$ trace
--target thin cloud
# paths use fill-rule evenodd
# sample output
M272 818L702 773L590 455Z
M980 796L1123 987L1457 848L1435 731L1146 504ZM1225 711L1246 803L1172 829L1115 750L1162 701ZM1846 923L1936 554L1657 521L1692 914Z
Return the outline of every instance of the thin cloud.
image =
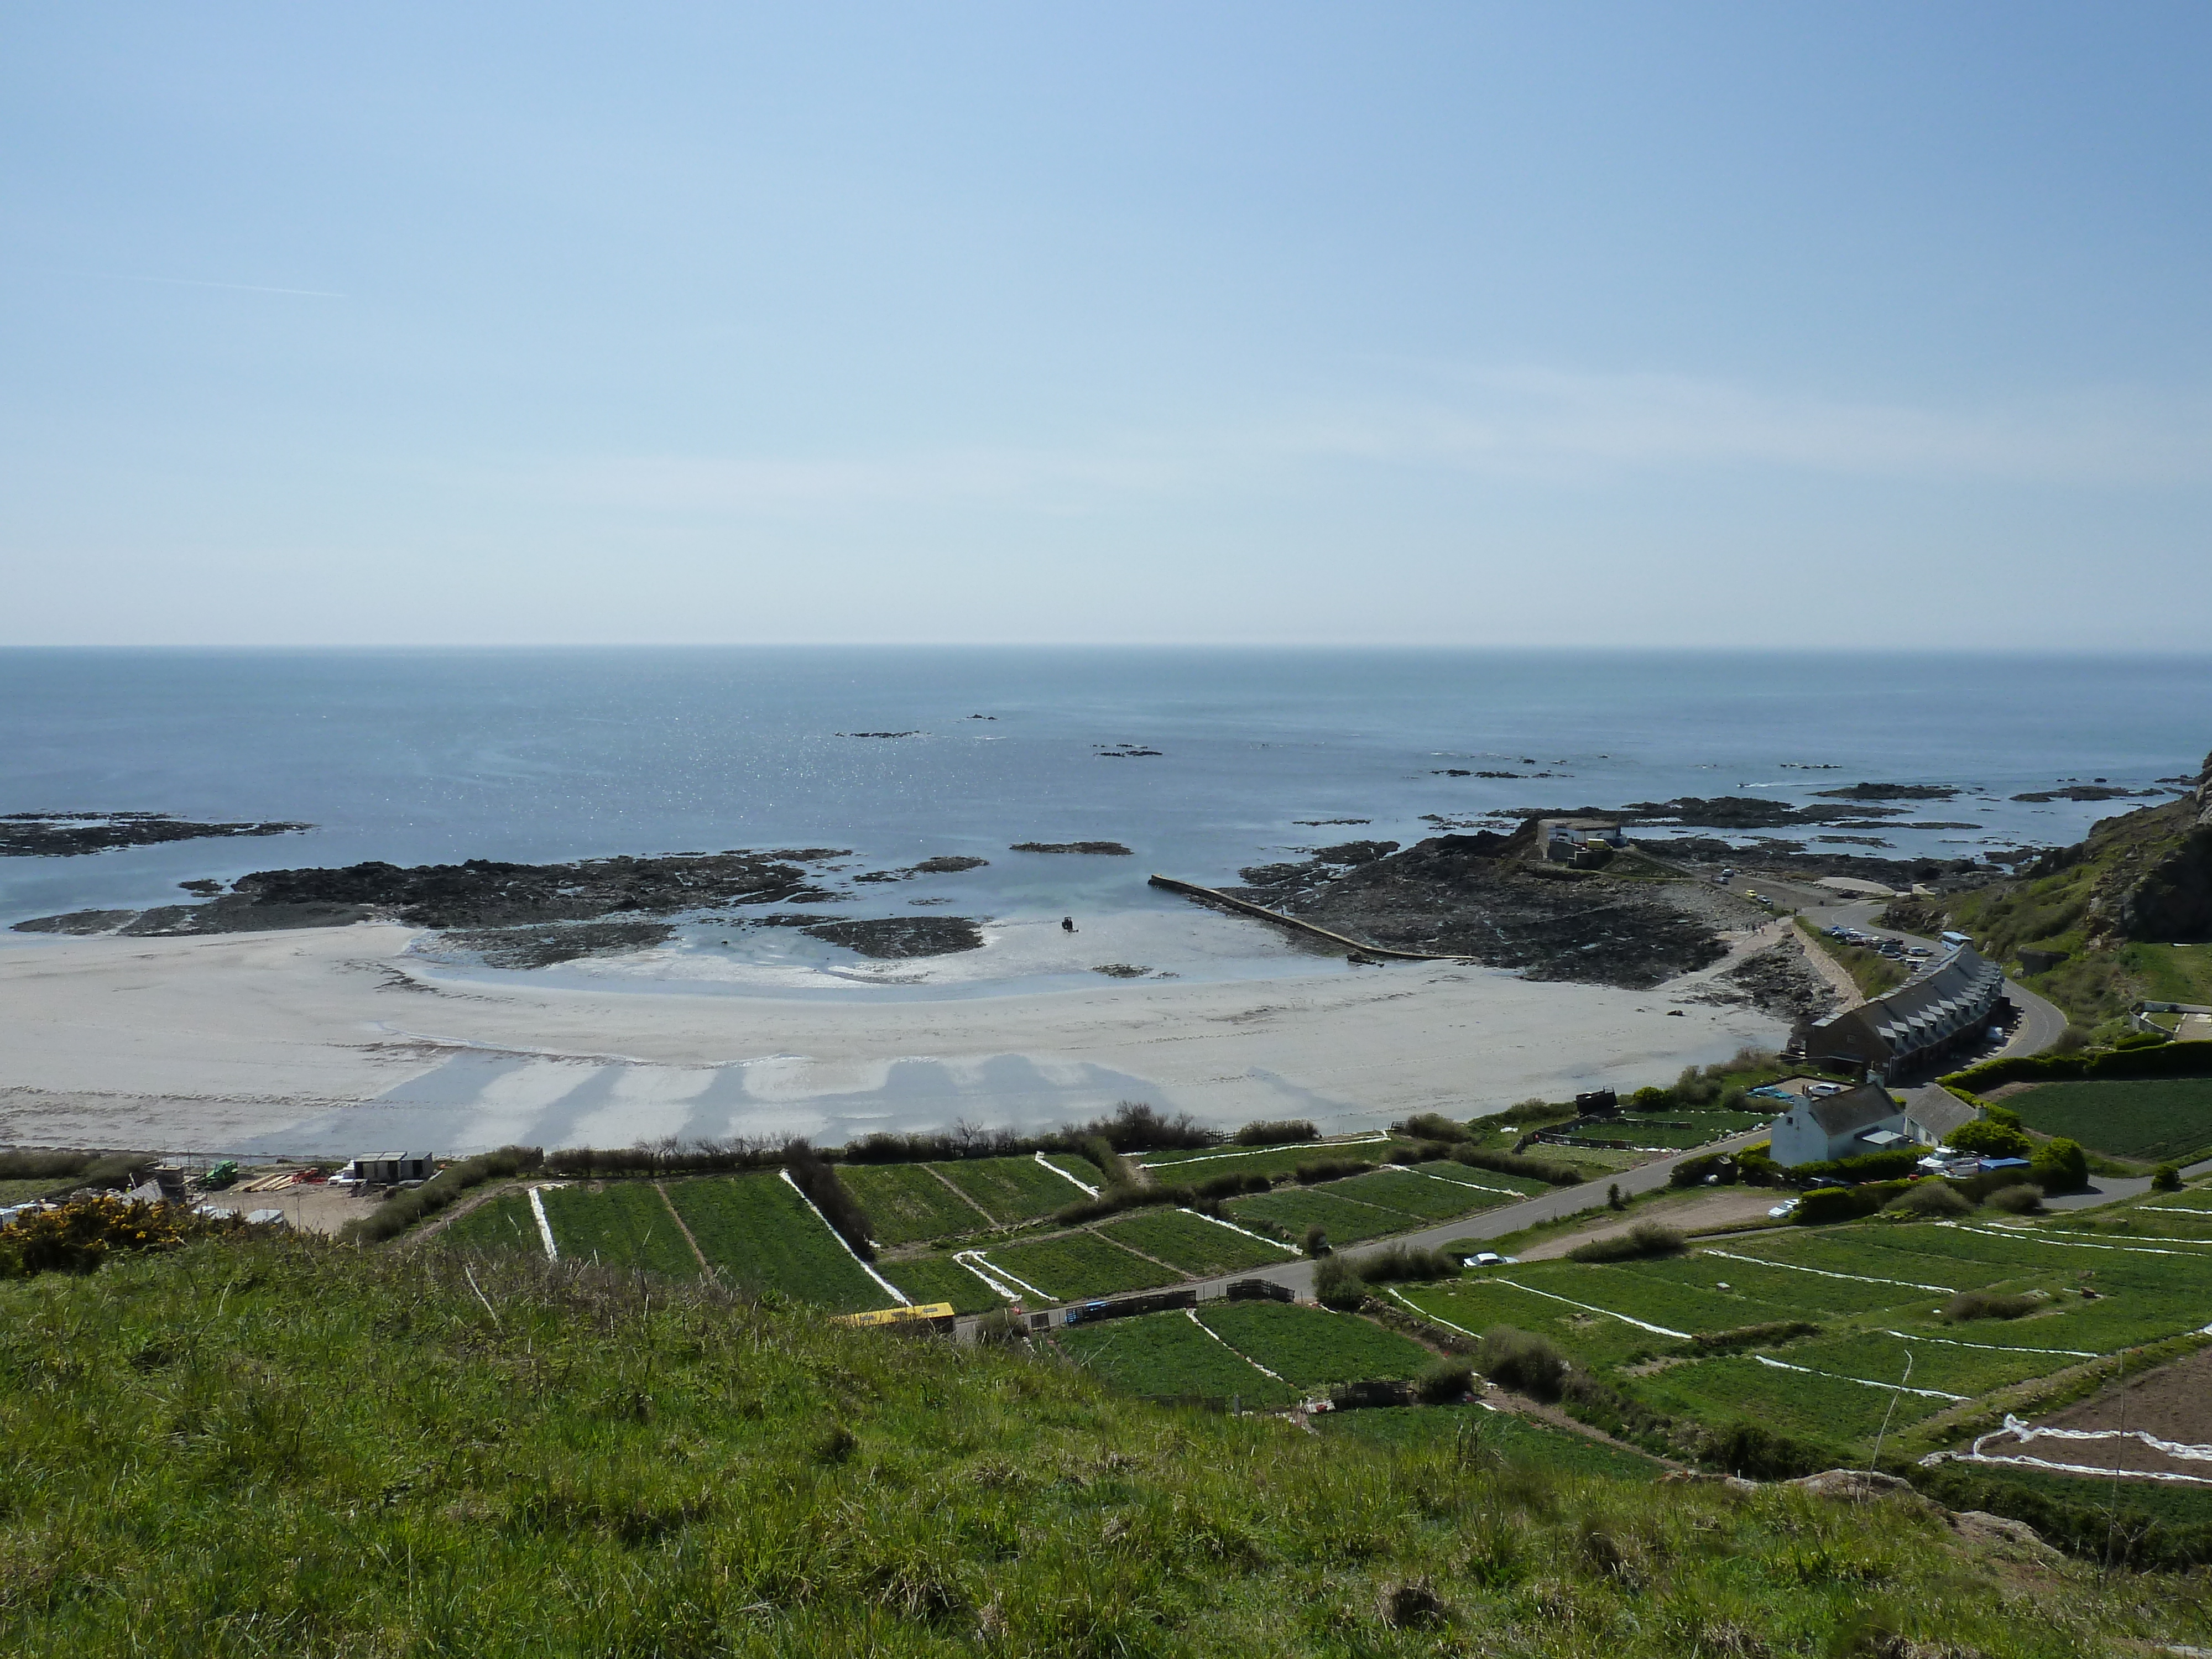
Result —
M184 286L229 291L310 297L349 298L349 295L340 292L137 275L113 273L85 273L102 280L163 285Z
M1402 465L1437 465L1489 472L1586 477L1600 472L1699 465L1764 465L1863 476L2096 484L2201 482L2212 477L2212 402L2118 391L2026 398L1979 408L1945 409L1771 392L1724 381L1653 374L1601 375L1528 368L1462 374L1448 393L1413 402L1380 402L1336 411L1279 434L1286 448Z
M631 456L583 461L543 482L573 500L647 510L804 512L841 506L992 504L1048 511L1083 509L1106 497L1265 486L1288 471L1330 465L1430 470L1558 484L1588 484L1692 469L1744 468L1942 482L2036 483L2079 487L2191 484L2212 481L2212 403L2119 392L2043 398L1966 410L1828 399L1682 376L1592 374L1529 368L1459 374L1443 392L1363 399L1292 413L1278 421L1105 437L1089 447L973 446L849 456Z

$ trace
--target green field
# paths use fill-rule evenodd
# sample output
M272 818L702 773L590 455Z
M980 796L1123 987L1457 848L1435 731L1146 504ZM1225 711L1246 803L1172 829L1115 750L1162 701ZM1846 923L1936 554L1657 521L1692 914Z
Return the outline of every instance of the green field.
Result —
M1717 1425L1742 1421L1820 1446L1856 1449L1870 1443L1887 1416L1892 1434L1948 1408L1949 1402L1833 1377L1801 1374L1769 1367L1747 1356L1729 1356L1670 1368L1646 1376L1622 1380L1621 1385L1647 1403L1667 1412ZM1801 1363L1793 1348L1779 1357L1790 1364Z
M878 1264L878 1271L917 1304L940 1302L949 1303L962 1315L986 1312L1006 1304L974 1274L946 1255L929 1255L900 1262Z
M838 1167L839 1181L867 1212L876 1243L887 1247L971 1233L990 1227L992 1220L921 1164L849 1164Z
M1304 1143L1273 1147L1243 1149L1224 1147L1204 1152L1146 1154L1137 1160L1161 1182L1198 1183L1222 1174L1266 1174L1275 1178L1290 1175L1301 1164L1326 1161L1355 1161L1383 1163L1397 1141L1372 1139L1339 1144Z
M1436 1357L1413 1340L1358 1316L1306 1306L1264 1301L1223 1302L1209 1304L1198 1311L1200 1321L1237 1352L1300 1389L1358 1381L1412 1377Z
M1520 1200L1516 1195L1495 1194L1449 1177L1438 1177L1411 1169L1391 1165L1389 1169L1307 1189L1383 1207L1425 1221L1439 1221Z
M1064 1328L1054 1334L1060 1347L1085 1368L1122 1391L1151 1398L1239 1399L1247 1408L1291 1404L1296 1398L1293 1389L1262 1374L1177 1310Z
M866 1273L830 1229L814 1215L799 1193L779 1175L753 1174L730 1177L705 1177L671 1183L669 1195L707 1260L726 1282L748 1289L770 1291L839 1313L890 1306L891 1299Z
M700 1271L699 1261L656 1187L647 1181L611 1182L599 1192L580 1184L543 1187L538 1191L562 1259L641 1268L680 1279L696 1278Z
M1309 1225L1317 1223L1324 1228L1331 1245L1339 1247L1406 1230L1416 1224L1417 1218L1407 1212L1340 1198L1323 1188L1291 1187L1231 1200L1222 1206L1233 1220L1256 1230L1258 1223L1268 1223L1286 1230L1293 1242L1301 1240Z
M931 1166L1002 1225L1048 1215L1085 1196L1073 1182L1025 1156L943 1162Z
M1493 1280L1472 1279L1450 1285L1395 1287L1402 1302L1476 1337L1500 1325L1545 1336L1574 1361L1594 1369L1638 1360L1676 1346L1671 1340L1656 1337L1615 1320L1590 1316Z
M1099 1234L1194 1276L1209 1276L1297 1260L1297 1252L1253 1238L1200 1216L1174 1209L1153 1209L1137 1212L1097 1227Z
M435 1241L445 1249L513 1249L543 1255L543 1240L525 1194L509 1194L480 1205L440 1230Z
M1048 1153L1043 1155L1046 1163L1070 1176L1081 1183L1102 1190L1107 1184L1105 1175L1091 1159L1079 1155L1066 1153Z
M2116 1157L2142 1161L2188 1163L2212 1151L2212 1078L2126 1081L2095 1080L2043 1083L2006 1101L2030 1128L2045 1134L2068 1137L2092 1150Z
M1504 1324L1546 1337L1568 1358L1659 1413L1716 1425L1748 1422L1848 1459L1864 1458L1887 1413L1893 1446L1901 1454L1951 1443L1944 1429L1915 1427L1968 1401L2117 1359L2125 1351L2195 1334L2212 1317L2212 1250L2130 1232L2144 1206L2131 1204L2083 1215L2059 1213L2027 1224L1990 1215L1954 1226L1881 1219L1816 1230L1773 1230L1670 1259L1606 1264L1553 1261L1479 1273L1453 1283L1394 1286L1389 1294L1425 1316L1476 1336ZM2039 1304L2023 1317L1951 1322L1942 1314L1954 1291L1974 1289L2033 1295ZM1688 1336L1807 1321L1820 1329L1717 1355L1698 1347ZM1680 1339L1636 1329L1614 1315L1686 1334ZM1539 1291L1587 1306L1584 1310L1534 1294Z
M1665 1471L1656 1462L1571 1431L1557 1429L1506 1411L1486 1409L1480 1405L1338 1412L1315 1418L1315 1427L1326 1437L1340 1438L1405 1449L1462 1447L1473 1457L1496 1457L1504 1462L1640 1482L1651 1482Z
M1050 1239L994 1247L981 1254L986 1265L1000 1267L1054 1302L1065 1302L1099 1297L1175 1283L1180 1276L1091 1233L1077 1232Z

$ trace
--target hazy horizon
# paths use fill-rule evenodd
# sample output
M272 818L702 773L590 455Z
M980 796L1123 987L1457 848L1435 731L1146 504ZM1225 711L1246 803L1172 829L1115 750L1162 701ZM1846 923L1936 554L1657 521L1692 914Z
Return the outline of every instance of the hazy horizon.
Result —
M2212 228L2202 210L2212 160L2212 15L2178 3L2110 10L1967 4L1752 12L1712 5L1115 8L659 7L550 15L511 5L341 14L136 3L19 15L0 72L0 289L15 328L0 411L13 465L0 497L0 646L1154 645L1512 648L1805 647L2192 653L2212 636Z

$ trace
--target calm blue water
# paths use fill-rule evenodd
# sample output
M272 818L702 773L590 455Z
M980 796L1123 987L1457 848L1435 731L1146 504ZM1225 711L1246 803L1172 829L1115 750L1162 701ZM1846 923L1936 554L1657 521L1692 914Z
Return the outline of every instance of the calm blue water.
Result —
M969 914L1012 907L1099 910L1162 905L1142 884L1154 869L1212 883L1286 848L1364 835L1407 841L1433 830L1422 816L1751 792L1802 802L1814 790L1863 780L1957 783L1999 798L2075 777L2133 786L2196 771L2212 741L2212 659L1212 649L658 648L337 651L0 651L0 811L151 809L208 819L307 819L315 832L277 840L199 842L70 859L0 859L0 922L66 908L173 902L178 880L283 866L493 858L520 860L805 844L848 847L877 865L962 852L994 860L950 890ZM2064 842L2123 805L2024 805L1965 797L1912 816L1974 823L1974 830L1879 830L1903 854ZM1120 839L1135 859L1042 859L1006 854L1009 842ZM878 888L839 914L897 914L918 888ZM1432 775L1445 767L1567 775L1506 781ZM1156 747L1159 758L1101 759L1100 744ZM1368 818L1371 825L1304 828L1297 819ZM887 729L922 734L889 741L837 735Z

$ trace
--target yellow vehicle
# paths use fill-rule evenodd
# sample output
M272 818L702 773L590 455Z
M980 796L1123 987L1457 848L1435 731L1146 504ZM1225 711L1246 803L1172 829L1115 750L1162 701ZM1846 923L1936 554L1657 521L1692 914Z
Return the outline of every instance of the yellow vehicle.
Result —
M945 1302L891 1308L833 1316L831 1323L854 1328L874 1328L924 1323L939 1328L949 1328L956 1319L953 1305Z

